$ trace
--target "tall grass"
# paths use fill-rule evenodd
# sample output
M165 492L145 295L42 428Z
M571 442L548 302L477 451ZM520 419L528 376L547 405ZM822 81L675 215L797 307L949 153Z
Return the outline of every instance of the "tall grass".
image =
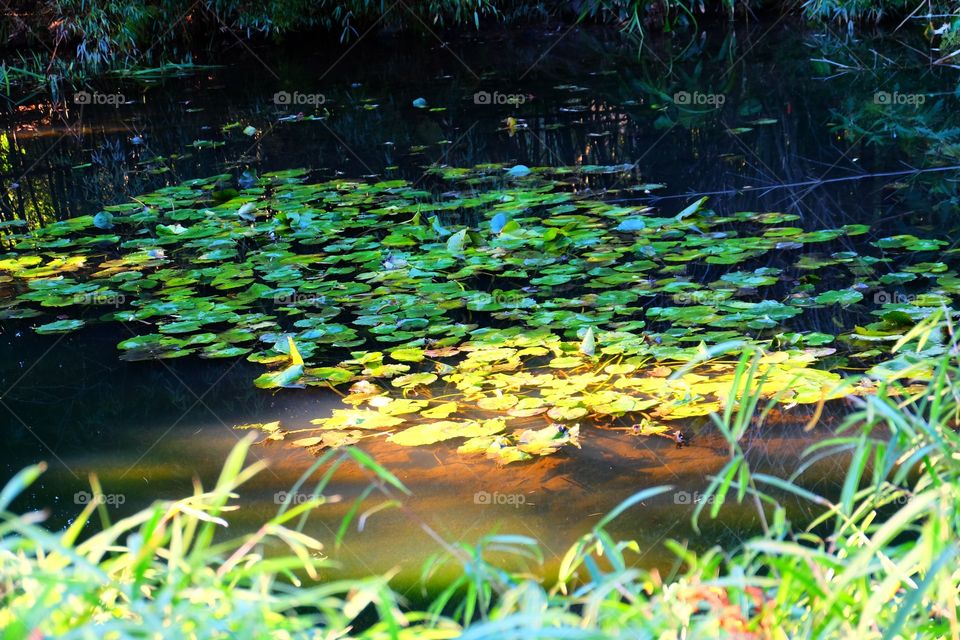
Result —
M213 638L317 637L321 628L329 638L349 634L354 619L369 606L376 611L377 622L363 634L375 638L387 629L392 637L418 637L416 616L405 616L385 577L339 582L320 582L318 570L328 565L322 555L323 543L301 532L293 522L332 499L319 494L329 480L329 474L322 479L313 498L295 506L284 505L277 516L246 536L220 541L214 532L226 529L228 514L236 509L236 489L262 469L262 464L243 465L251 440L243 440L229 455L216 486L208 491L197 485L192 496L176 501L164 501L112 524L104 506L92 500L66 531L58 534L40 527L41 513L13 516L7 511L13 499L41 476L43 464L26 468L10 481L0 495L0 627L4 638L134 638L138 637ZM81 534L95 511L100 511L101 530L81 541ZM393 483L397 480L358 452L346 453ZM268 543L285 547L288 552L265 556L263 551ZM97 482L93 481L92 495L103 495Z
M683 567L667 576L636 567L637 543L613 540L605 528L625 511L665 498L671 487L648 488L624 501L574 544L564 556L555 582L535 577L542 558L536 541L523 536L491 535L474 546L438 546L439 555L423 568L427 578L446 562L459 566L459 575L423 611L407 609L383 576L333 583L315 579L321 542L304 535L292 522L324 504L331 468L314 489L315 500L282 511L255 533L222 543L214 536L235 504L237 488L260 468L242 466L249 442L234 449L215 488L179 501L161 503L117 523L105 522L101 531L79 542L81 529L97 507L90 504L67 532L57 535L41 527L39 514L7 514L12 498L40 476L41 465L23 470L0 494L0 628L7 637L225 637L516 638L960 638L960 434L960 357L950 327L933 320L906 336L898 348L902 359L923 363L927 381L879 380L875 393L854 400L858 405L831 437L811 447L799 469L787 478L752 471L741 443L768 408L756 370L760 352L744 351L724 412L713 419L730 448L728 465L707 482L705 503L712 504L710 514L697 511L693 518L714 517L732 500L753 504L764 524L763 533L734 548L714 548L697 555L678 542L668 542ZM805 476L819 459L846 455L848 470L839 495L818 495L806 487ZM380 481L403 491L403 485L361 452L327 453L318 465L352 459L372 469ZM783 503L787 497L808 502L816 516L808 526L791 523ZM269 538L284 544L290 553L264 557L262 547ZM524 565L509 570L491 559L506 554Z

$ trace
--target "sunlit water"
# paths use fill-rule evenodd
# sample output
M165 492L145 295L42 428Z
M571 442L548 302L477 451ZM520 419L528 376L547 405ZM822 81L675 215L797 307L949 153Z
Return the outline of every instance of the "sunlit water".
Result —
M893 176L783 189L784 184L903 170L908 160L893 141L846 137L832 127L849 101L870 101L882 82L861 73L828 78L809 59L821 56L814 39L788 24L739 32L735 44L714 32L690 45L649 40L643 54L613 31L517 31L478 38L467 33L443 45L429 36L413 42L368 38L346 52L317 53L306 48L258 51L259 60L239 50L234 65L152 85L97 83L99 92L117 92L132 103L52 110L48 104L28 101L3 119L0 134L0 220L22 217L34 223L89 213L147 190L199 176L309 166L323 175L382 175L420 181L431 165L471 166L489 161L532 165L637 164L644 181L666 185L657 204L670 214L683 207L692 192L720 192L710 202L719 213L748 210L797 212L808 230L877 220L879 229L865 238L946 228L922 187L892 189ZM128 336L123 328L102 325L63 337L38 337L23 325L5 322L0 329L0 420L5 438L0 464L4 478L30 462L47 459L52 468L16 507L50 509L55 527L80 510L87 475L96 471L118 514L189 492L194 476L212 485L226 453L241 435L233 425L281 420L288 429L328 415L339 398L319 390L264 392L250 385L261 368L241 361L121 362L115 344ZM307 528L326 542L342 573L357 575L400 569L403 584L412 584L424 559L441 548L431 536L472 544L489 532L515 533L540 541L549 574L572 542L621 500L646 487L670 483L676 489L629 511L611 527L616 536L639 540L642 565L668 568L673 558L662 542L673 538L698 547L734 545L759 527L751 505L731 505L695 534L689 521L692 506L727 456L726 446L705 420L684 425L694 435L692 446L679 449L665 438L637 438L601 425L584 425L583 447L528 464L499 469L487 460L457 457L454 444L401 450L374 438L364 446L412 490L402 509L385 509L352 524L341 549L333 545L340 520L371 479L349 464L342 467L330 489L343 500L318 511ZM845 410L838 404L814 430L804 431L807 414L798 408L749 433L749 458L758 470L789 475L807 446L830 433ZM242 490L242 509L230 519L240 533L274 515L283 494L312 462L311 455L276 444L253 449L270 467ZM833 493L843 472L842 460L826 460L805 472L800 484L817 491ZM311 108L275 104L276 92L323 97L324 120L279 121ZM920 91L939 86L937 74L912 74L909 67L882 81ZM607 199L644 198L650 195L606 182L586 185ZM691 106L681 114L662 106L682 92L690 95ZM870 42L831 49L836 58L868 50ZM826 312L810 316L811 329L832 330ZM806 510L797 503L790 516L803 520ZM255 137L239 133L248 124L259 129ZM374 492L365 509L387 499ZM433 110L412 106L419 97Z

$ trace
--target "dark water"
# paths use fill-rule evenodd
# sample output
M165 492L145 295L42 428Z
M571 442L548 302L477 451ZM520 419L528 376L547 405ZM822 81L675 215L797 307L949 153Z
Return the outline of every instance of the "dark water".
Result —
M837 125L869 108L879 90L939 95L952 70L932 71L905 43L849 42L804 31L798 24L772 24L736 32L710 31L693 42L647 40L643 49L612 31L518 31L437 39L366 38L354 47L319 52L307 42L261 51L236 50L234 63L194 75L149 83L99 82L92 88L104 95L123 95L125 105L57 105L29 99L0 119L0 221L19 217L34 224L96 211L145 191L199 176L310 167L325 175L400 177L433 185L426 171L435 165L470 166L491 161L540 165L636 164L642 181L666 185L654 203L670 214L683 208L693 192L720 192L710 200L717 211L785 211L803 216L798 225L812 230L865 221L879 228L862 240L898 233L950 233L952 221L942 197L929 196L935 178L863 177L875 172L898 172L926 161L890 131L869 134ZM17 507L50 509L55 526L68 521L89 473L97 472L107 493L124 496L113 512L123 514L161 497L185 496L195 475L212 484L227 450L240 438L232 425L281 419L288 428L328 414L338 398L315 390L269 394L249 384L260 368L242 361L120 362L115 345L127 336L122 328L102 325L63 337L36 336L22 325L4 322L0 328L0 423L6 444L0 452L0 476L8 477L30 461L48 460L52 468ZM748 506L732 506L696 535L689 525L690 504L724 462L727 449L703 421L687 425L695 433L694 446L678 450L668 441L585 426L583 447L525 467L495 468L485 461L460 459L446 446L399 451L377 444L370 450L414 491L405 509L377 512L332 555L351 574L376 573L400 566L404 580L414 579L422 559L438 549L425 531L430 528L450 542L472 542L493 531L530 535L540 541L552 569L569 545L618 502L644 487L671 483L677 490L625 514L613 528L614 534L639 540L645 566L669 566L664 539L689 540L693 546L728 546L757 530ZM799 408L749 434L749 457L758 469L785 475L793 471L804 448L824 436L842 418L843 406L836 406L813 432L804 432L805 414ZM277 492L287 489L312 461L307 454L273 446L254 450L271 465L243 491L243 508L232 521L241 532L275 513ZM843 462L835 459L815 466L800 479L804 486L830 494L842 476ZM587 179L581 187L609 200L650 198L626 184ZM309 530L330 543L349 499L318 514ZM360 494L369 478L345 467L332 488L347 498ZM275 105L275 93L324 96L322 107ZM864 67L851 74L812 59L827 58ZM832 331L830 316L811 316L809 329ZM278 121L299 112L323 115L320 120ZM691 105L679 110L669 98L689 93ZM241 133L248 124L260 130L254 138ZM790 515L803 519L803 507L796 505ZM433 109L414 108L419 97Z

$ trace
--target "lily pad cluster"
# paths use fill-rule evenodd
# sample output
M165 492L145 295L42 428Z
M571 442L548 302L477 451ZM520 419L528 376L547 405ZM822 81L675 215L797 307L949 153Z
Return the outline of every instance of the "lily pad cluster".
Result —
M901 235L864 242L865 224L807 230L796 215L773 212L716 213L703 198L673 212L606 202L581 194L584 180L632 181L632 167L527 168L487 165L470 169L438 168L423 187L400 180L318 180L304 169L276 172L237 185L229 174L187 181L84 216L33 229L10 225L0 250L0 320L28 322L39 334L73 332L92 322L118 322L131 334L117 345L124 360L179 358L246 358L267 368L255 382L259 388L342 387L348 408L316 421L315 434L296 438L302 447L335 446L376 434L410 447L460 438L462 450L507 463L553 452L580 439L578 420L620 419L642 425L642 433L661 433L668 420L705 414L724 405L733 363L702 359L703 347L736 339L766 351L762 366L768 388L789 403L815 402L854 391L834 370L881 361L911 326L951 304L960 280L944 241ZM819 331L803 330L817 312L845 319L846 325ZM275 425L266 431L277 440L290 432Z
M402 350L403 362L431 363L431 371L403 374L372 382L374 372L383 365L384 353L372 352L359 359L367 366L342 400L353 408L334 410L330 417L312 420L313 427L285 430L277 423L250 425L268 433L271 440L287 440L298 446L317 449L355 443L365 438L385 436L388 441L410 447L457 439L460 454L481 454L502 464L554 453L565 444L579 446L580 418L612 425L622 418L630 418L635 435L666 435L670 421L709 414L727 404L736 373L736 362L712 357L700 346L673 351L668 360L675 366L651 365L653 358L630 337L612 332L588 333L580 343L563 340L544 328L530 331L501 331L455 348ZM771 352L758 358L754 388L784 404L815 403L863 392L863 388L838 374L809 366L830 350L809 349ZM544 418L549 425L539 430L528 426ZM358 361L342 362L345 371Z

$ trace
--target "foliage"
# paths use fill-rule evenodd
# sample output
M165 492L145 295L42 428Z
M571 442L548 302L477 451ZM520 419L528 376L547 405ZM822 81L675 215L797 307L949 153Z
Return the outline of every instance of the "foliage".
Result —
M43 47L42 56L34 52L15 61L7 59L0 68L0 81L7 85L5 92L10 95L9 82L38 85L36 74L44 77L56 96L63 79L75 84L90 76L109 70L127 70L178 62L192 63L194 55L216 57L212 32L226 31L246 40L280 37L319 29L337 35L341 42L352 40L374 28L428 32L447 27L480 27L482 20L520 22L558 17L571 23L585 20L614 24L630 32L642 34L652 29L666 32L699 28L698 20L710 13L745 17L772 5L758 0L720 0L709 3L686 0L593 0L528 3L511 0L432 0L428 2L392 3L355 0L344 3L304 0L200 0L153 0L135 3L118 0L39 0L26 3L25 11L4 18L0 28L8 43ZM915 15L916 3L900 0L808 0L800 7L771 6L775 11L798 11L808 19L823 23L838 22L852 28L854 24ZM950 48L960 37L960 18L951 2L928 3L923 28Z
M808 18L825 22L832 21L845 25L851 25L856 22L880 22L887 19L901 19L908 15L916 15L927 20L931 25L936 21L938 25L943 22L943 18L947 18L947 25L951 24L950 15L956 15L956 4L945 0L918 3L911 0L804 0L803 11Z
M209 31L229 30L246 38L281 36L293 32L319 28L339 33L342 41L355 38L372 26L420 29L442 28L447 25L478 25L481 17L496 14L496 9L490 0L435 0L398 5L362 0L340 3L303 0L257 0L251 3L232 0L203 0L199 3L180 0L152 0L145 2L128 2L120 0L39 0L24 15L28 22L10 16L14 24L8 30L8 36L66 52L86 71L95 73L114 68L136 68L180 59L189 60L192 49L209 45Z
M8 637L113 638L141 637L158 632L177 638L210 638L317 637L316 627L346 634L353 620L369 605L377 610L382 624L370 628L365 637L380 637L383 628L400 634L393 637L418 637L419 623L399 612L399 598L389 589L385 576L347 582L320 582L320 571L330 564L322 555L323 543L301 532L303 518L316 508L338 497L322 495L333 471L328 472L316 486L311 499L281 506L278 515L253 532L232 540L221 539L231 513L237 509L235 490L263 468L262 462L243 467L250 442L247 438L233 449L213 490L196 489L193 496L179 500L161 502L112 524L100 499L92 500L67 530L59 534L40 527L41 513L12 516L8 511L12 501L42 475L43 465L26 468L10 481L0 496L0 629ZM365 466L382 481L402 485L390 474L358 452L346 452L345 457ZM95 477L91 479L92 496L104 495ZM98 511L102 525L97 529L88 521Z
M553 590L526 581L516 581L483 621L468 628L468 638L495 633L515 637L539 633L551 638L550 626L568 629L572 637L657 637L662 633L690 637L785 638L805 637L916 638L959 637L960 573L957 569L960 483L957 382L960 366L955 351L933 362L936 374L927 386L913 393L893 382L862 401L861 408L846 419L837 436L811 448L807 462L790 479L751 473L739 443L758 407L756 396L748 396L715 420L731 446L730 464L712 480L697 512L709 503L714 516L736 491L736 500L752 499L767 526L764 534L736 549L716 549L697 557L675 542L670 545L686 563L686 571L673 580L631 568L629 556L641 550L627 543L614 543L602 528L623 509L654 499L659 490L649 489L626 501L567 552ZM802 487L798 478L821 457L842 454L850 457L850 465L840 497L820 496ZM808 502L819 514L806 529L792 525L776 495L792 495ZM930 323L909 342L914 354L936 325ZM751 357L742 360L743 382L750 384Z
M0 254L0 319L29 321L40 334L68 333L99 321L120 322L130 335L118 344L125 360L242 357L270 368L254 382L261 389L350 386L345 408L313 422L316 428L272 428L269 436L312 448L341 445L380 435L407 447L461 438L461 452L483 454L500 463L522 461L580 443L577 420L628 421L634 435L665 435L667 421L706 415L730 403L724 392L734 378L734 363L719 357L718 344L754 345L765 350L757 372L786 405L802 404L866 392L832 372L851 363L881 365L898 337L951 301L959 286L953 256L939 252L945 241L904 234L872 241L876 255L855 251L851 239L868 233L866 225L807 230L788 225L798 217L777 212L716 214L702 197L671 216L645 206L619 206L575 195L581 180L629 180L632 166L527 169L517 178L513 168L492 165L470 169L437 169L442 198L404 182L310 181L306 170L277 171L236 190L229 175L187 181L90 215L9 233L10 251ZM798 330L804 313L829 307L870 312L875 322L849 324L836 334ZM696 274L712 269L716 279L701 285ZM890 294L894 287L910 287L911 297Z
M535 539L511 535L488 536L475 545L448 546L423 568L425 579L449 563L459 568L458 577L421 612L404 608L383 577L328 583L311 577L292 589L281 577L319 566L311 553L320 543L283 525L322 503L326 481L317 486L316 500L283 512L255 533L231 542L212 542L237 487L258 468L241 468L247 442L235 449L216 488L181 501L160 503L77 543L80 531L97 505L93 502L66 533L58 537L38 526L38 514L14 516L6 512L13 497L37 478L43 467L32 467L19 474L1 494L0 559L4 580L0 621L8 635L39 633L61 637L132 637L147 629L164 629L181 637L333 637L349 632L352 637L581 638L642 637L793 638L797 637L920 638L960 637L960 572L956 560L960 547L960 435L955 428L960 411L960 364L955 337L949 352L928 362L935 374L919 391L886 382L847 418L835 437L811 447L806 463L789 479L751 472L740 443L761 406L759 392L745 393L714 420L730 445L730 464L712 480L698 512L709 503L714 517L730 499L753 501L765 525L764 533L734 549L713 549L698 556L676 542L667 543L684 563L682 571L669 577L635 567L636 543L614 541L604 528L624 511L668 498L669 487L647 488L623 502L566 552L554 583L535 576L542 557ZM837 455L849 457L848 471L840 496L820 496L803 486L802 477L819 458ZM932 319L901 341L896 351L920 359L926 341L945 325ZM791 523L780 501L785 495L809 502L817 517L804 529ZM733 390L755 388L757 355L744 351ZM278 537L297 553L264 559L261 548L267 535ZM404 487L360 452L344 450L376 473L385 486ZM510 570L491 558L508 556L522 565ZM358 626L358 615L371 612Z

